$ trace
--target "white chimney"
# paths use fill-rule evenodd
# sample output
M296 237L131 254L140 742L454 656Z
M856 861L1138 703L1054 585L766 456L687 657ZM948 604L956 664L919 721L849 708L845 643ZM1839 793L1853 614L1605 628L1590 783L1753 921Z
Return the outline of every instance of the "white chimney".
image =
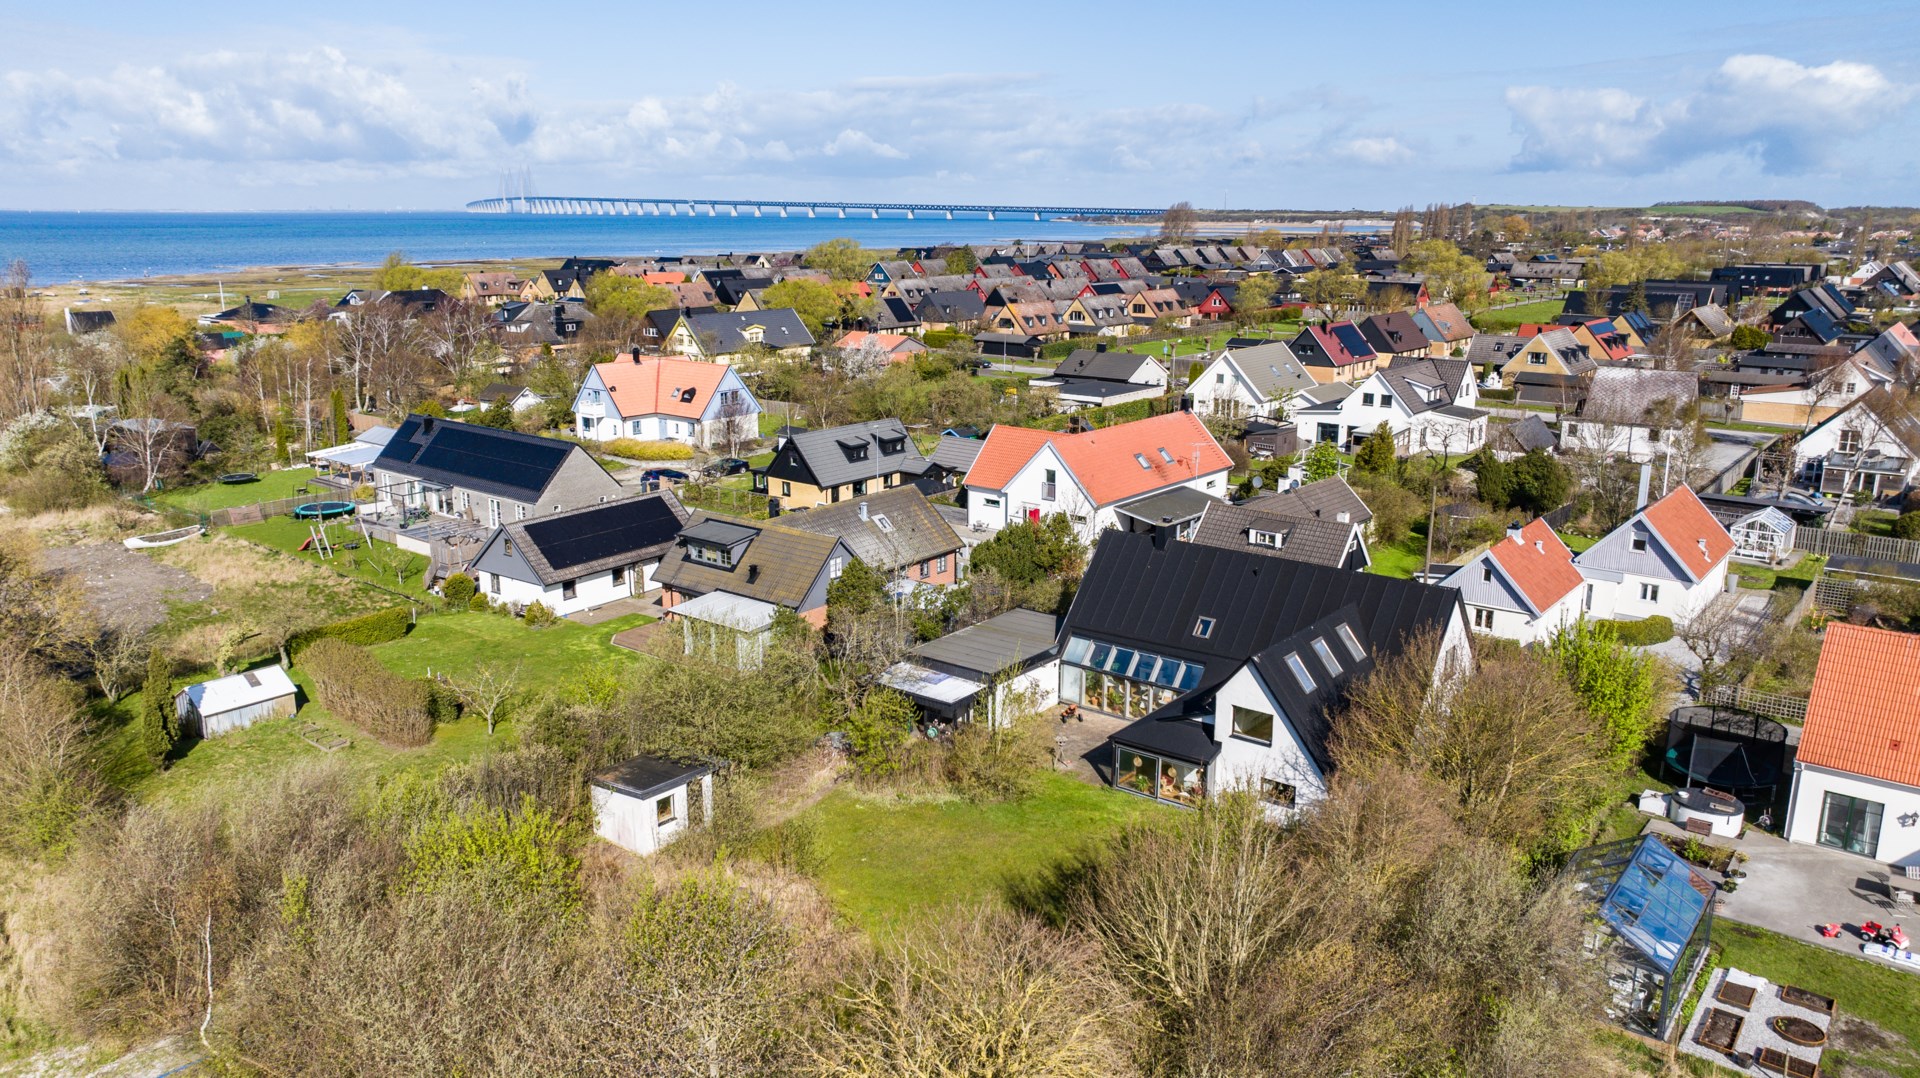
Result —
M1648 504L1651 479L1651 462L1641 464L1640 477L1636 499L1635 511L1643 508Z
M863 501L859 503L858 510L859 519L866 522L869 518L869 507L867 502Z
M1518 522L1510 522L1506 529L1505 533L1508 538L1516 542L1522 542L1521 536L1523 529L1523 525Z

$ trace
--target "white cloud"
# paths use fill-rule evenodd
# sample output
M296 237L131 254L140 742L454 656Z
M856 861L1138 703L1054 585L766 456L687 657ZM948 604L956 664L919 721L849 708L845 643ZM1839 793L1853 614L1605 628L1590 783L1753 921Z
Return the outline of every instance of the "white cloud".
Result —
M862 130L842 129L833 139L822 147L822 152L828 156L868 156L899 160L908 157L905 153L890 145L877 141Z
M1794 175L1836 169L1844 144L1883 123L1889 111L1911 101L1915 88L1896 83L1872 65L1843 60L1813 67L1776 56L1745 54L1729 57L1696 88L1663 101L1617 88L1509 87L1504 96L1522 145L1510 164L1520 171L1596 170L1628 174L1666 171L1697 159L1720 155L1744 155L1756 159L1764 173Z
M1335 146L1332 151L1333 156L1340 160L1356 164L1379 167L1401 165L1412 161L1415 156L1414 152L1394 136L1370 136L1350 139Z

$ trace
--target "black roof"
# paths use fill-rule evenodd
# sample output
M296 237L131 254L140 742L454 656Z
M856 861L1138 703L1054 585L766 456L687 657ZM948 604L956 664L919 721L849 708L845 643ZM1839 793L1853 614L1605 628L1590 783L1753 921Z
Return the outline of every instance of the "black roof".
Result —
M377 471L391 472L529 502L537 500L572 452L585 452L572 443L410 413L371 466Z
M619 555L673 543L684 523L671 497L643 496L587 507L576 512L535 519L521 525L527 539L539 550L553 570L560 571Z
M1297 736L1323 771L1332 766L1327 746L1330 716L1350 683L1378 661L1398 654L1412 635L1427 629L1444 630L1462 602L1457 591L1432 585L1190 543L1156 544L1148 534L1105 531L1065 620L1064 632L1201 663L1206 672L1200 686L1141 723L1151 723L1186 714L1185 709L1236 668L1251 661L1282 705ZM1287 654L1297 652L1308 663L1316 688L1304 692L1284 666ZM1341 672L1330 675L1310 648L1315 636L1327 640L1341 663ZM1350 626L1366 654L1356 660L1336 636L1340 624ZM1214 621L1209 637L1194 635L1199 618Z
M687 783L711 772L713 767L703 764L690 764L649 756L638 756L593 775L592 784L638 797L648 797Z

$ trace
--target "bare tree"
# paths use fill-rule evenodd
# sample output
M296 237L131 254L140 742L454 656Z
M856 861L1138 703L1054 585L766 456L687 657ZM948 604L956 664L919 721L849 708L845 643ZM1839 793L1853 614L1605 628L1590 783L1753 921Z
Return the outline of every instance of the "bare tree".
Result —
M418 327L425 353L441 367L449 381L457 384L473 370L477 359L492 346L485 308L450 298L440 303L434 311L417 320Z
M1769 623L1767 618L1750 615L1739 607L1738 595L1720 594L1677 629L1675 634L1699 665L1695 689L1699 698L1704 699L1718 688L1739 682L1742 673L1764 649L1762 645Z
M521 666L517 662L510 665L500 660L489 659L478 663L471 673L452 682L453 690L466 708L481 715L485 719L489 737L494 734L499 720L504 717L519 694Z
M1191 202L1183 200L1172 204L1162 215L1161 230L1161 238L1168 240L1178 240L1190 238L1194 234L1197 224L1197 214Z
M111 445L118 451L118 478L124 485L138 481L142 492L152 491L165 480L179 474L190 460L194 431L186 422L186 414L182 406L171 397L156 394L148 399L144 416L122 418L114 423L110 432Z

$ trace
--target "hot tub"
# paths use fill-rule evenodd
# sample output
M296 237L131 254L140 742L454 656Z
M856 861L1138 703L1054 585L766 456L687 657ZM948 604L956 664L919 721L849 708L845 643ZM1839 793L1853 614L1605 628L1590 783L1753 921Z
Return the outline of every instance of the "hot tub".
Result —
M1728 838L1738 837L1743 827L1745 806L1741 800L1724 792L1702 788L1689 788L1676 791L1669 797L1668 815L1672 822L1684 828L1690 821L1700 820L1709 824L1711 835Z

